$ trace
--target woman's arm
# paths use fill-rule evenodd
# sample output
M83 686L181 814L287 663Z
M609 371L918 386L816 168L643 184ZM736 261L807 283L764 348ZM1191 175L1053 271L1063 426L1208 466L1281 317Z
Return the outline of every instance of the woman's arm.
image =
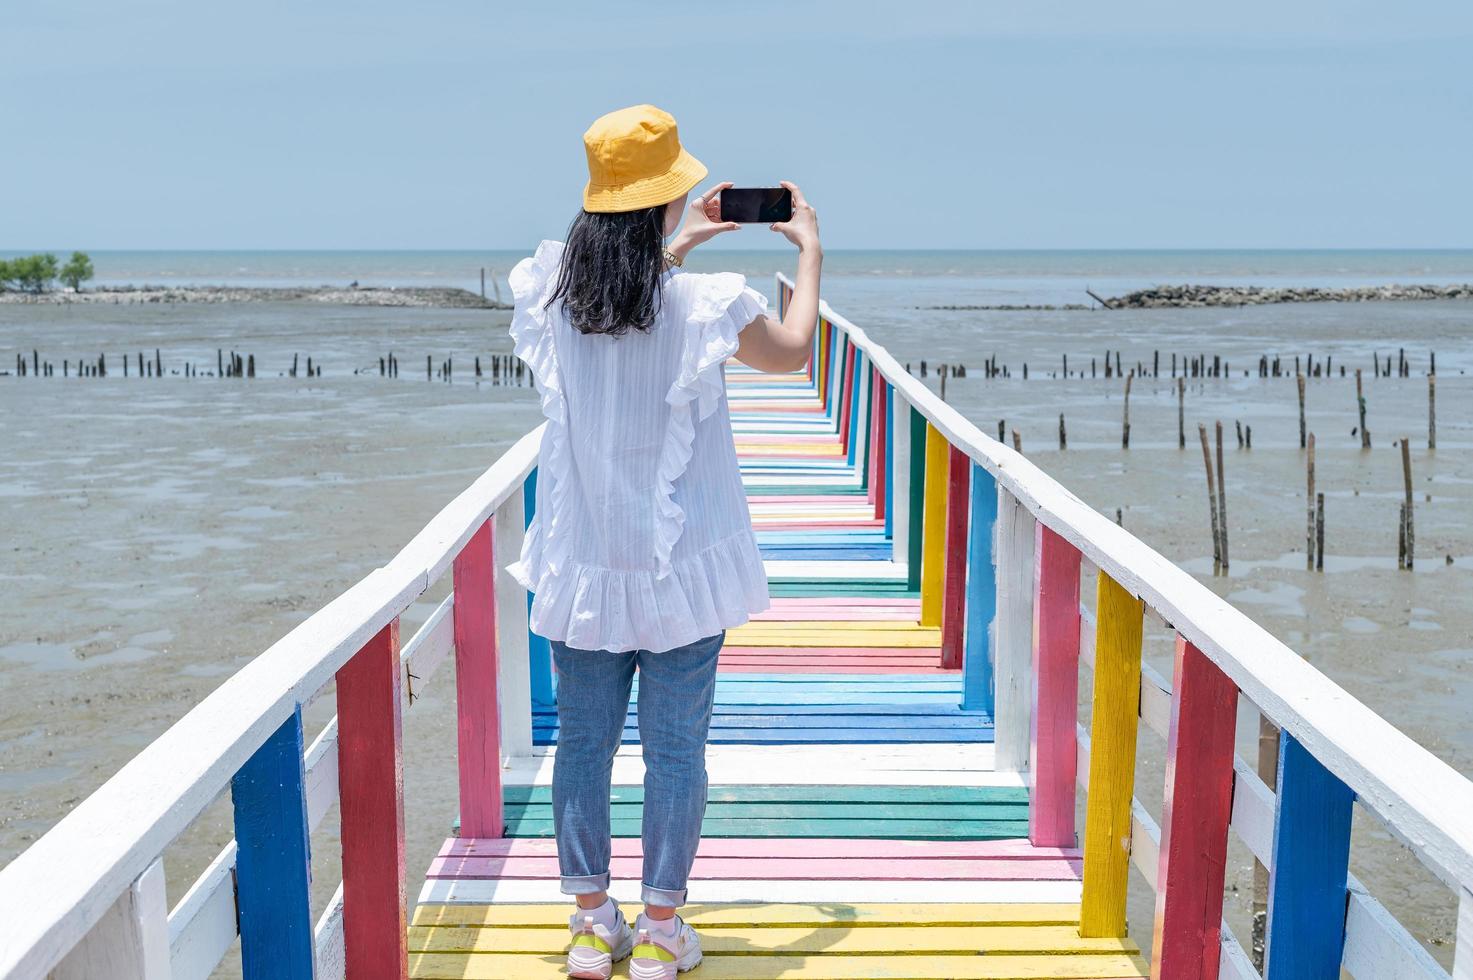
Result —
M764 314L753 321L739 335L738 359L751 367L770 373L784 373L798 370L808 362L817 322L822 256L816 213L794 183L783 181L781 185L791 191L794 213L789 221L772 224L771 230L781 233L800 250L794 291L783 317L778 320Z

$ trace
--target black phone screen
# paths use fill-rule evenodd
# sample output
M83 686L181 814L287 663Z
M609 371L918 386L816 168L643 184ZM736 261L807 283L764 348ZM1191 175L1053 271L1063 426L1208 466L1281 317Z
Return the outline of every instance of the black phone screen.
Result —
M766 188L729 188L720 192L721 220L743 223L769 223L787 221L792 218L792 203L791 194L785 187Z

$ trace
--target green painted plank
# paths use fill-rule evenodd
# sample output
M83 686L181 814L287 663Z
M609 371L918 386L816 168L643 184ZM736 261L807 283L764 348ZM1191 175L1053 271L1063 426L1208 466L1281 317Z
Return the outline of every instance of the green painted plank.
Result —
M822 802L812 803L790 802L709 802L706 809L707 816L716 819L729 819L862 821L869 823L882 823L894 820L935 820L961 823L984 822L995 819L1024 819L1027 814L1027 803L1004 803L984 805L961 803L899 803L879 804ZM552 811L550 804L506 804L507 817L539 816L539 810L550 817ZM613 802L610 810L615 818L632 818L643 807L641 802Z
M813 803L844 802L876 804L888 803L992 805L997 804L1027 804L1027 790L1022 787L996 787L880 785L724 785L709 787L708 794L709 803L762 802ZM504 790L507 805L547 804L551 802L551 787L508 786ZM644 797L644 786L614 786L612 800L616 802L641 802Z
M910 411L910 478L909 489L908 586L918 590L920 585L922 558L924 489L925 482L927 425L925 417L912 407Z

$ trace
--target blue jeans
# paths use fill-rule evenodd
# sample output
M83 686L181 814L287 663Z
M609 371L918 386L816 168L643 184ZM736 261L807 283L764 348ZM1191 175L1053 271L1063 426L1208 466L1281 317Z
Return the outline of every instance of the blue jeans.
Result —
M672 650L619 652L576 650L554 640L551 645L558 676L557 701L559 728L553 775L553 808L562 890L566 895L595 894L610 888L610 789L613 761L624 732L635 668L641 677L636 711L645 772L642 829L643 851L642 902L655 906L678 907L686 903L688 878L699 842L707 797L705 750L714 701L717 659L724 640L724 632Z

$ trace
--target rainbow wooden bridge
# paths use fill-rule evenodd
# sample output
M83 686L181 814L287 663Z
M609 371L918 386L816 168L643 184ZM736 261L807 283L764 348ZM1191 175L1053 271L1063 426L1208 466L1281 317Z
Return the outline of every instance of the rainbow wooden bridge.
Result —
M702 931L708 956L693 978L1251 978L1260 975L1222 919L1226 849L1233 834L1271 871L1265 975L1273 980L1449 976L1348 870L1352 813L1359 808L1435 873L1461 905L1453 976L1473 979L1473 786L1197 582L938 400L860 330L825 306L809 370L787 377L728 370L736 440L774 595L773 610L727 636L708 763L712 791L686 917ZM0 873L0 977L207 978L238 941L246 978L548 978L560 976L568 905L558 892L548 786L558 733L547 643L527 633L527 598L500 569L519 551L531 501L540 429L521 439L399 553L232 677ZM460 813L422 812L403 796L401 728L414 696L454 659ZM228 788L237 838L170 909L161 860L172 841ZM642 766L633 714L613 772L614 893L628 902L637 895ZM1282 729L1276 793L1234 751L1240 701ZM310 847L337 802L343 881L324 909L310 902ZM1158 819L1135 798L1137 740L1144 727L1168 742L1165 806ZM455 827L413 897L404 858L405 819ZM1133 867L1156 894L1153 934L1127 936L1126 890ZM398 617L449 572L452 592L402 644ZM1174 676L1162 677L1141 662L1148 629L1175 636ZM331 692L338 713L322 732L303 733L302 705ZM1082 666L1089 707L1087 728L1078 709Z

